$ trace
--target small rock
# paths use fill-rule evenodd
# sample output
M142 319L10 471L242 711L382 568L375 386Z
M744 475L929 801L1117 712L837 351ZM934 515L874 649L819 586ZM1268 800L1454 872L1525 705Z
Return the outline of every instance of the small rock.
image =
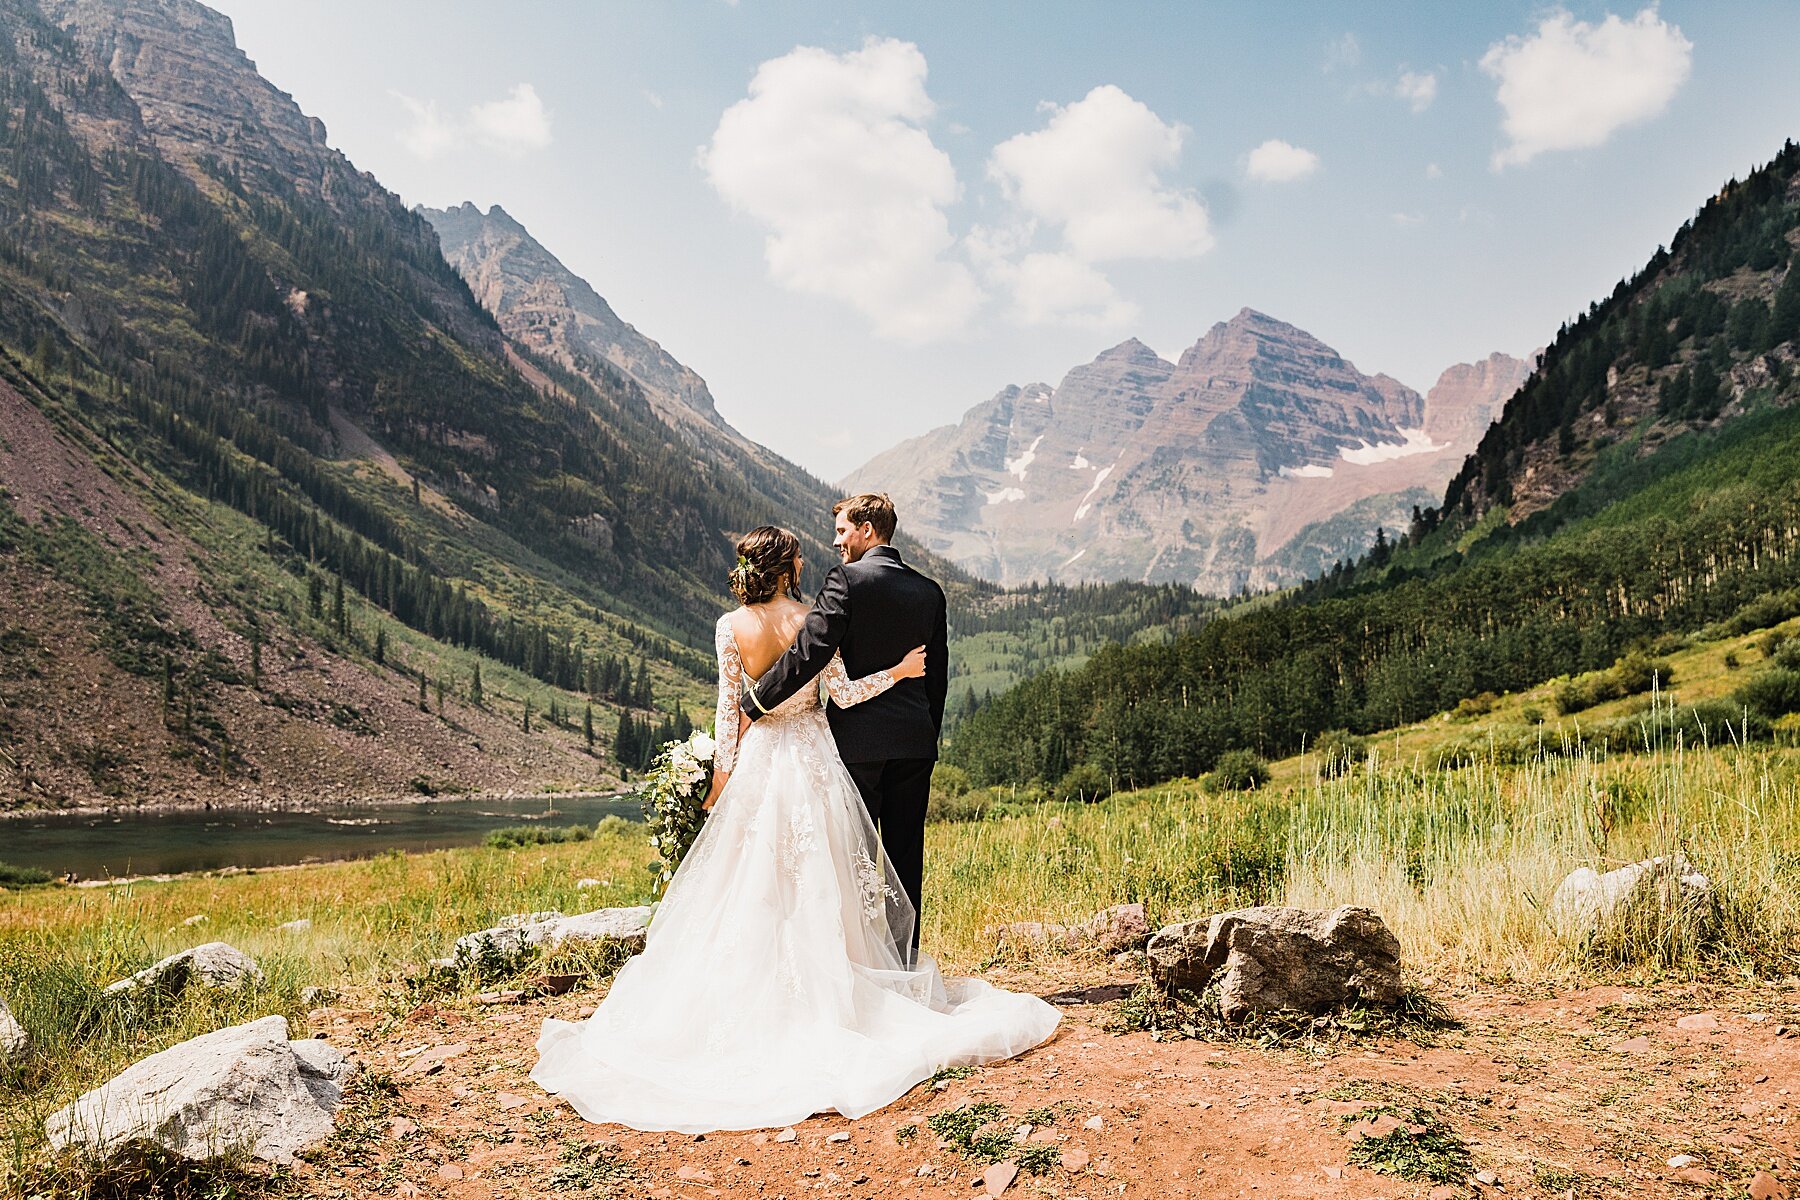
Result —
M1501 1187L1500 1180L1496 1174L1490 1171L1483 1170L1476 1173L1473 1178L1477 1183L1487 1187Z
M1681 1017L1676 1022L1676 1027L1682 1031L1691 1032L1714 1032L1720 1030L1720 1024L1716 1017L1708 1012Z
M466 1172L462 1166L452 1163L444 1163L438 1168L437 1176L441 1181L452 1182L464 1180Z
M300 995L301 1003L309 1008L329 1005L339 998L339 993L329 988L314 986L310 986L303 989Z
M395 1073L394 1078L399 1079L415 1078L435 1073L440 1070L448 1059L466 1051L469 1047L463 1043L431 1047L420 1052Z
M208 923L209 917L205 914L194 914L184 919L181 924L186 927L192 927Z
M1324 1166L1322 1170L1326 1177L1337 1182L1344 1177L1344 1171L1342 1167L1334 1166Z
M1448 1185L1441 1185L1431 1190L1428 1194L1428 1200L1457 1200L1459 1193L1456 1188Z
M1004 1193L1017 1176L1019 1167L1014 1162L1000 1162L989 1165L982 1174L982 1182L989 1197L998 1197Z
M1061 1156L1060 1163L1063 1169L1071 1171L1077 1171L1087 1166L1090 1161L1090 1156L1087 1150L1078 1147L1065 1151Z
M1653 1046L1649 1038L1644 1036L1640 1036L1616 1043L1612 1048L1614 1052L1630 1054L1644 1054L1652 1051Z
M677 1169L677 1178L685 1181L709 1184L713 1181L711 1175L703 1169L684 1164Z
M395 1139L404 1139L417 1131L418 1127L415 1122L405 1117L401 1116L392 1119L389 1124L389 1136Z
M929 1177L935 1174L936 1167L932 1164L926 1163L917 1168L914 1176L922 1178Z
M1103 1118L1097 1114L1084 1121L1083 1128L1090 1131L1099 1131L1103 1129L1105 1124Z
M850 1135L848 1132L840 1131L831 1134L825 1139L827 1143L844 1143L850 1141Z
M950 1086L951 1082L948 1078L942 1078L935 1081L932 1085L934 1090L940 1091L945 1090Z
M1033 1127L1030 1123L1020 1124L1015 1131L1012 1138L1013 1142L1018 1143L1024 1143L1030 1138Z
M1790 1190L1776 1179L1774 1175L1765 1170L1758 1170L1749 1183L1749 1193L1752 1200L1790 1200Z
M584 891L603 886L600 880L592 878L582 878L576 882L576 889Z
M1685 1153L1673 1156L1667 1160L1667 1166L1673 1169L1681 1169L1695 1165L1699 1160L1693 1156Z
M262 985L265 977L253 958L224 942L210 942L174 954L131 976L108 985L105 994L115 995L133 992L141 988L156 988L172 992L179 991L193 980L208 988L237 989Z
M312 927L312 922L310 918L300 918L277 925L277 931L289 935L295 935L309 931Z
M509 1111L523 1107L531 1102L528 1097L508 1092L499 1092L495 1098L497 1106L504 1111Z
M778 1143L789 1143L797 1141L797 1134L794 1128L790 1127L784 1129L776 1135L775 1140Z
M22 1059L30 1047L30 1038L3 1000L0 1000L0 1065L8 1065Z
M1655 889L1695 911L1708 909L1714 896L1711 881L1680 854L1643 860L1602 874L1588 867L1577 868L1561 881L1553 894L1546 913L1551 924L1562 936L1573 937L1591 933L1633 898L1647 890Z

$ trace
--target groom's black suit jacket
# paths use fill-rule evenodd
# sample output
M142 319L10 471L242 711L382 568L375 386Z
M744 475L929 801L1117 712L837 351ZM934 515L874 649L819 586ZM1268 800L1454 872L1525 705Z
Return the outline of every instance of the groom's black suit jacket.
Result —
M848 764L908 759L935 759L947 691L947 605L939 584L905 564L894 547L879 544L856 561L829 570L795 642L744 697L742 709L754 720L812 683L839 650L852 680L894 666L916 645L928 647L925 677L901 680L883 694L847 709L832 705L827 715L842 759Z

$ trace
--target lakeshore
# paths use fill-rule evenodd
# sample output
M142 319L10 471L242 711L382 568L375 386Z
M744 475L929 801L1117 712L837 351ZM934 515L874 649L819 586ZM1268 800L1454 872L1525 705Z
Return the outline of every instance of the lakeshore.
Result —
M592 824L611 814L637 820L642 810L634 796L615 793L435 797L294 808L178 807L14 813L6 827L4 860L16 866L40 868L59 876L73 873L78 880L178 875L232 868L256 869L325 861L361 859L392 850L418 852L479 844L492 830L525 823Z

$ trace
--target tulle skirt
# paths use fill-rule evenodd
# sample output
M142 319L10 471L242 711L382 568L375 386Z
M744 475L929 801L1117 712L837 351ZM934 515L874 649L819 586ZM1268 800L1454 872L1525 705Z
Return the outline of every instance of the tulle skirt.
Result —
M879 850L876 832L831 739L824 715L817 708L763 718L745 735L732 776L653 917L645 950L620 969L604 1001L586 1022L544 1021L532 1078L593 1122L689 1133L782 1126L831 1109L853 1119L885 1106L942 1067L992 1061L1016 1055L1048 1038L1061 1018L1054 1008L1034 996L1001 990L974 978L945 980L929 956L905 963L916 914Z

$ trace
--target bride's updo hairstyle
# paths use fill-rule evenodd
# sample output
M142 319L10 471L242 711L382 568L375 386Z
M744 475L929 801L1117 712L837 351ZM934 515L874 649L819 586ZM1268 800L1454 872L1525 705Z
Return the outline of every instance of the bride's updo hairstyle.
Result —
M792 585L793 562L800 550L799 538L789 530L773 526L760 526L745 535L736 544L737 561L729 577L730 589L742 604L750 605L767 601Z

